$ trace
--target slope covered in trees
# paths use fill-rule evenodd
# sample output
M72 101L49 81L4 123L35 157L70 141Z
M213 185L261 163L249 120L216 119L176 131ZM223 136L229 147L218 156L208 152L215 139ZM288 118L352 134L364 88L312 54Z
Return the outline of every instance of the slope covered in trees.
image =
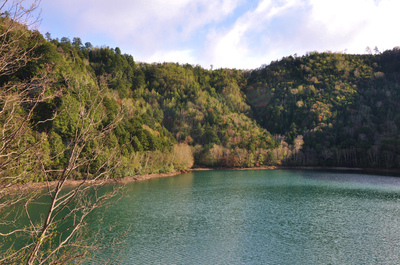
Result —
M400 140L399 136L400 114L400 50L396 48L376 55L350 55L338 53L320 53L314 52L302 57L287 57L255 70L248 74L248 85L246 89L246 95L260 124L274 134L279 134L285 136L287 142L291 143L297 135L302 135L304 140L303 150L296 156L288 159L286 163L298 165L340 166L363 167L400 167Z
M122 119L107 137L107 148L121 148L121 164L115 176L121 176L178 170L189 168L194 163L199 166L246 167L277 164L335 166L400 167L399 118L399 50L395 49L374 55L350 55L338 53L311 53L301 57L290 56L252 71L244 71L233 69L206 70L199 66L170 63L136 63L131 55L123 54L119 48L94 47L88 42L84 44L79 38L52 39L49 33L44 39L38 32L32 32L40 40L32 49L38 60L34 60L11 75L0 77L2 86L11 81L20 82L33 77L46 70L51 80L49 84L51 99L40 103L33 113L32 122L38 123L31 130L32 141L44 141L48 158L52 157L68 143L75 133L79 107L85 100L75 91L78 87L81 93L93 96L92 87L100 88L102 95L98 115L104 115L100 126L106 126L117 117ZM55 161L62 166L66 159L60 153ZM83 152L91 153L91 147L86 147ZM189 158L178 162L177 158Z
M118 119L118 122L102 141L102 145L95 141L89 141L82 151L82 156L89 155L99 146L107 150L116 149L120 150L120 161L114 176L119 177L131 175L173 171L190 168L193 164L193 155L198 166L210 166L246 167L250 166L272 164L277 158L273 156L272 149L278 146L267 130L260 127L252 118L250 106L246 103L242 89L247 82L241 71L225 69L209 71L197 66L168 63L158 64L136 63L130 55L122 54L119 48L94 47L89 43L83 44L79 38L51 39L50 34L46 34L46 39L37 32L31 31L35 38L31 45L27 39L26 46L32 45L32 57L38 59L32 60L12 74L1 76L0 84L3 88L14 82L22 83L35 77L45 74L47 78L46 89L49 98L40 102L33 109L26 141L39 144L31 151L43 153L42 162L51 165L54 171L61 170L68 162L69 152L67 147L79 130L79 124L83 111L93 108L93 116L90 121L94 123L92 130L101 130ZM81 167L80 171L89 170L92 175L104 161L104 154L95 158L88 169ZM33 177L34 182L57 177L50 174L45 177L40 175ZM24 116L29 109L22 105L20 115ZM81 174L77 170L74 177L79 179Z
M197 66L168 63L156 64L136 63L130 55L122 54L119 48L111 49L109 47L93 48L89 42L83 46L77 37L72 42L64 37L61 41L51 39L49 43L56 47L76 62L78 57L86 66L86 70L96 77L104 79L110 91L110 97L106 100L109 112L114 113L119 105L126 110L123 123L115 130L115 135L120 144L129 143L124 149L127 155L149 153L145 151L164 150L174 143L189 144L195 157L195 164L202 166L217 166L244 167L274 163L271 149L277 146L276 142L271 136L268 131L260 127L252 118L250 106L246 103L242 89L246 85L246 80L242 72L237 70L223 69L209 71ZM133 161L128 159L127 166ZM150 138L150 133L156 137ZM142 135L147 135L148 140Z

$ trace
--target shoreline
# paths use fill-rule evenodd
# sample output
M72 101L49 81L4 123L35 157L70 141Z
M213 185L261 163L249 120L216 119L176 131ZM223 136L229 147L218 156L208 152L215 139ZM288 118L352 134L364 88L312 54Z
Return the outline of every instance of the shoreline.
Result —
M378 173L395 174L400 176L400 169L376 168L341 167L334 167L312 166L260 166L262 167L239 168L216 167L214 168L193 168L189 171L197 171L220 170L275 170L317 170L338 171L358 172L367 173Z
M372 168L361 168L339 167L301 166L261 166L263 167L239 168L216 167L214 168L201 168L197 167L182 171L177 171L165 173L158 173L139 175L129 176L121 178L103 180L93 181L88 181L83 185L99 184L97 185L120 184L125 184L159 178L171 177L191 172L200 171L225 170L316 170L339 171L357 172L371 174L379 174L400 176L400 169ZM51 181L49 182L42 182L19 184L13 185L12 187L8 188L11 193L18 192L25 192L33 190L45 189L49 186L54 187L59 181ZM64 187L75 187L82 184L83 180L66 180Z
M400 176L400 169L377 168L361 168L353 167L355 168L349 167L331 167L311 166L310 167L304 166L280 166L276 169L292 169L297 170L295 169L302 170L317 170L338 171L342 171L355 172L366 173L387 174L392 174Z
M187 170L185 171L177 171L165 173L158 173L139 175L130 176L121 178L117 178L102 180L95 180L97 181L90 180L86 181L82 180L68 179L65 182L63 186L66 187L75 187L80 185L84 183L83 185L101 185L122 184L126 184L134 182L142 181L159 178L170 177L190 172L192 170ZM15 184L8 188L0 187L0 191L2 188L6 194L20 193L29 192L33 190L42 190L48 187L54 188L58 183L58 181L49 181L47 182L33 182L21 184Z

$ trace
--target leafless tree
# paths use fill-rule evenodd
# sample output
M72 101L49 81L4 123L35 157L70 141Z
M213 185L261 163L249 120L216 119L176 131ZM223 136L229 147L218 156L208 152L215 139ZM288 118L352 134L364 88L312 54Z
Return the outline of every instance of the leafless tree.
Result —
M0 264L43 264L80 263L87 254L98 248L102 238L101 234L87 231L88 218L97 209L104 206L116 193L119 189L112 189L106 192L100 189L110 178L118 165L120 150L118 146L110 147L107 142L108 136L122 119L122 110L111 121L104 123L106 116L103 104L106 86L103 82L87 81L81 76L63 75L68 92L78 103L78 113L77 118L70 117L70 122L74 123L74 135L63 144L63 149L50 156L45 152L43 147L50 136L46 133L38 134L34 129L37 125L57 118L59 114L54 112L49 120L33 121L34 114L40 104L60 95L64 91L51 92L48 87L52 84L51 69L44 70L35 77L22 81L7 81L9 77L30 62L39 59L34 55L35 44L26 47L27 41L35 43L36 33L29 28L35 24L39 0L34 0L32 5L26 7L23 0L5 0L0 6L0 77L4 79L0 87ZM43 190L28 189L26 184L36 179L43 179L47 187ZM77 111L66 106L62 113L67 117ZM67 158L63 166L53 164L60 157ZM43 216L37 216L33 209L36 205L43 211ZM78 178L73 186L67 187L67 181Z
M21 1L3 1L0 7L0 23L0 77L1 81L0 96L0 183L2 188L0 190L0 213L9 207L20 201L18 198L8 199L5 203L3 197L6 190L17 183L22 183L27 176L26 168L33 163L31 159L32 151L37 144L28 144L26 139L30 132L31 128L30 123L35 109L39 103L46 100L46 90L48 83L48 77L46 73L32 79L23 81L7 81L7 77L13 74L26 65L28 62L36 59L33 52L35 45L30 48L26 49L26 43L35 41L36 36L32 32L27 30L27 25L31 25L35 23L32 19L32 15L37 8L38 1L36 1L29 7L22 7ZM20 167L21 163L24 163L25 167ZM21 199L23 198L22 194L19 194Z
M0 76L9 75L14 73L30 61L34 59L33 54L34 46L25 49L24 44L29 40L33 40L37 35L24 29L33 29L37 24L39 19L38 12L38 7L41 0L33 0L29 6L24 6L24 0L3 0L3 2L0 6L1 22L0 43Z

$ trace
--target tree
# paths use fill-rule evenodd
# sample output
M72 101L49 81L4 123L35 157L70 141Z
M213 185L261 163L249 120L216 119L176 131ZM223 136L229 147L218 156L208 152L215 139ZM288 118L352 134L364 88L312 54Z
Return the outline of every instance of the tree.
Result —
M46 32L45 36L47 41L49 41L49 43L52 39L51 34L48 32Z
M1 19L0 36L1 41L0 50L0 126L1 133L0 137L0 180L7 183L5 188L23 180L24 176L23 170L18 170L15 166L18 162L29 156L31 151L37 144L29 144L27 140L31 129L30 122L33 116L34 111L39 104L47 99L46 93L48 82L48 77L45 72L40 76L35 77L29 80L24 80L10 81L10 77L26 65L29 61L37 60L33 52L36 45L29 49L25 49L26 42L31 41L35 41L36 36L25 29L24 22L27 26L29 16L36 8L35 2L30 8L23 9L18 2L11 2L5 1L2 5L0 11L9 13L10 15ZM8 3L8 10L4 11Z
M174 145L172 152L173 155L174 167L179 170L185 170L190 169L193 165L194 162L192 153L191 148L189 145L183 143L179 143L181 144Z
M91 48L92 50L93 46L90 42L86 42L85 45L86 48L90 50Z
M119 114L115 120L102 127L103 121L106 117L106 113L101 110L104 92L104 88L98 88L95 84L89 94L80 85L79 81L66 77L68 89L75 94L79 103L79 116L75 126L75 134L70 143L66 146L62 153L57 154L56 157L67 154L67 163L60 169L55 169L51 164L47 164L44 157L38 157L41 168L40 172L46 180L56 179L55 187L49 186L46 192L50 199L46 219L36 227L31 227L29 232L35 231L35 238L32 242L32 246L29 250L28 264L41 263L47 263L51 261L64 262L76 257L84 256L89 250L96 249L95 245L89 244L84 248L72 246L88 244L87 238L81 237L82 230L86 224L86 217L108 199L115 195L116 190L109 193L100 194L99 190L112 175L119 163L119 146L108 148L108 136L123 117ZM77 186L67 192L63 190L67 179L76 179L80 179ZM48 245L54 238L58 238L58 243L50 249ZM66 225L70 226L63 231L59 230ZM90 152L84 152L90 146ZM73 255L70 249L75 249ZM67 106L65 111L70 112ZM29 211L26 211L30 220ZM96 143L94 149L92 143ZM65 208L70 210L64 212Z
M70 44L71 42L69 38L67 37L62 37L61 39L61 43Z
M78 37L74 37L73 40L72 45L77 48L79 48L83 45L81 39Z
M68 89L64 91L51 89L53 81L50 67L45 67L35 76L26 80L10 78L29 63L34 63L40 58L34 54L40 40L36 32L28 29L36 20L31 21L40 0L36 0L30 7L23 6L24 1L6 1L0 7L1 13L9 12L9 17L0 17L0 170L0 264L55 264L73 262L80 263L87 254L97 248L100 238L89 237L85 232L87 217L116 194L116 190L100 193L100 189L113 174L118 165L120 150L120 145L109 146L107 139L122 118L122 111L117 112L112 121L105 123L106 113L103 103L106 87L103 82L97 83L88 74L64 73L63 78ZM55 109L48 119L35 121L34 114L40 104L46 104L53 98L63 99L62 93L69 93L76 99L78 110L77 118L68 117L73 106L66 105L64 109ZM57 111L65 113L75 128L71 137L62 139L56 132L37 131L38 125L55 120L60 116ZM42 179L46 185L45 191L26 188L23 184ZM46 209L43 217L34 217L31 206L39 203L42 209ZM65 190L68 179L79 179L74 187ZM51 153L49 145L58 146ZM30 48L26 48L26 43L33 43Z

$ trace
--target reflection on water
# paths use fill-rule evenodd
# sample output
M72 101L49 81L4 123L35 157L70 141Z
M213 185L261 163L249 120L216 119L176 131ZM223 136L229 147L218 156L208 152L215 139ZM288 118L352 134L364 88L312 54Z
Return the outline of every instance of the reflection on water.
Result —
M397 264L400 259L400 178L330 172L274 170L257 171L216 171L194 172L174 177L150 180L129 185L129 194L112 207L104 218L104 226L118 222L118 230L123 231L132 225L131 229L126 238L126 248L121 252L123 259L119 264ZM110 255L111 250L107 249L97 255L97 258Z
M400 176L382 176L370 174L357 174L353 173L343 174L343 172L333 172L335 171L328 172L320 171L322 172L310 171L295 171L300 175L306 178L318 180L332 181L344 183L347 182L357 183L376 184L381 185L400 186Z

